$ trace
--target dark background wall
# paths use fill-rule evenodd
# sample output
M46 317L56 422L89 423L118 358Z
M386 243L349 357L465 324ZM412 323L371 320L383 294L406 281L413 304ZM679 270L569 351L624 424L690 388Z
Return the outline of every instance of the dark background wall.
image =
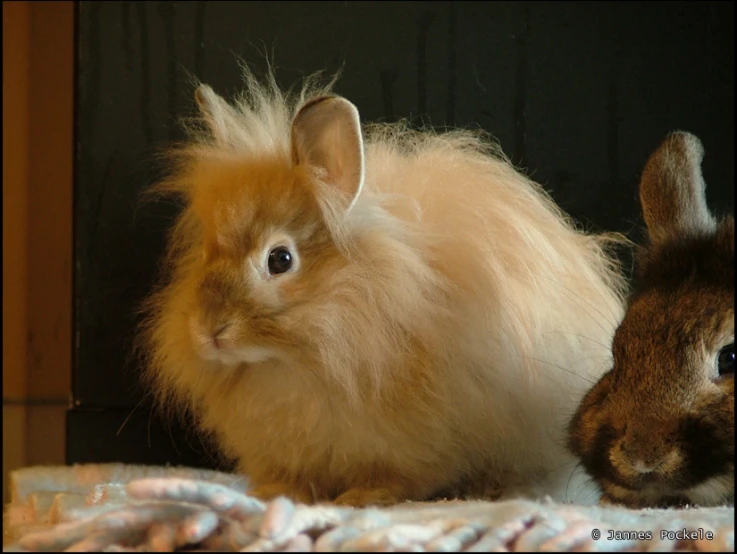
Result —
M411 118L416 124L480 126L494 134L512 160L545 186L568 212L589 229L625 231L637 239L641 225L636 186L646 158L671 129L695 132L705 143L704 169L710 205L719 213L734 212L734 2L218 2L81 2L78 10L75 217L75 317L74 407L68 414L68 461L168 462L212 465L199 439L157 419L136 389L138 368L130 355L135 307L152 286L166 228L178 208L172 204L140 205L139 193L161 174L154 153L182 135L177 120L194 112L192 75L211 85L222 95L231 96L241 83L236 55L262 73L266 67L263 52L273 53L278 82L288 86L312 71L344 69L336 90L357 105L364 120Z

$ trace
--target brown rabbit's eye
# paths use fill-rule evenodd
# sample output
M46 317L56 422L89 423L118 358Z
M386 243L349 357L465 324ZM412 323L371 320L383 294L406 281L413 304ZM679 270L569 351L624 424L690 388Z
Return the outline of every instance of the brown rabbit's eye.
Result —
M285 247L280 246L271 250L268 256L268 267L269 273L273 275L285 273L292 267L293 259L291 252Z
M718 371L720 376L729 375L733 375L735 362L734 347L734 342L721 349L718 356Z

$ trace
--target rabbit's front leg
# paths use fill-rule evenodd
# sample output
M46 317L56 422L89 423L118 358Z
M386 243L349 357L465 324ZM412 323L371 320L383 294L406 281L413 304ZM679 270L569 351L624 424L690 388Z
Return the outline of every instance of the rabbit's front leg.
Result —
M249 496L265 501L268 501L281 496L288 498L296 503L312 504L314 500L312 493L290 484L284 483L269 483L256 486L248 491Z
M401 501L405 500L405 496L398 490L394 488L357 488L350 489L337 497L334 502L339 505L356 507L373 506L385 506L395 504Z

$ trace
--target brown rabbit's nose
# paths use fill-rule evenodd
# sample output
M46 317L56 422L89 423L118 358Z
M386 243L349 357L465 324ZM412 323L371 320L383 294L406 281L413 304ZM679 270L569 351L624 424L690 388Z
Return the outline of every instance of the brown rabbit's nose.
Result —
M658 470L667 470L673 465L678 463L679 457L677 450L664 435L658 432L656 427L643 431L628 431L621 443L621 451L626 462L635 473L646 474Z

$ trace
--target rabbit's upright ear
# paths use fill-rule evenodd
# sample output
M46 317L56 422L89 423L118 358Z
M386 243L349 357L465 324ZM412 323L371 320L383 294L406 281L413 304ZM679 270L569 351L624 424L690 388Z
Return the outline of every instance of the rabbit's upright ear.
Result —
M349 209L358 197L363 186L364 178L364 148L358 110L352 103L340 97L328 96L312 100L302 107L293 120L291 132L292 153L295 164L306 164L324 171L322 179L325 183L336 188L346 200L345 210Z
M658 242L676 236L699 235L714 231L717 223L707 207L705 192L705 184L701 170L701 162L705 153L701 142L696 136L689 133L678 131L670 134L650 157L645 167L640 184L640 200L651 241Z
M195 91L195 99L203 117L216 141L221 144L227 144L237 126L235 112L231 106L222 98L214 92L212 88L202 83Z

